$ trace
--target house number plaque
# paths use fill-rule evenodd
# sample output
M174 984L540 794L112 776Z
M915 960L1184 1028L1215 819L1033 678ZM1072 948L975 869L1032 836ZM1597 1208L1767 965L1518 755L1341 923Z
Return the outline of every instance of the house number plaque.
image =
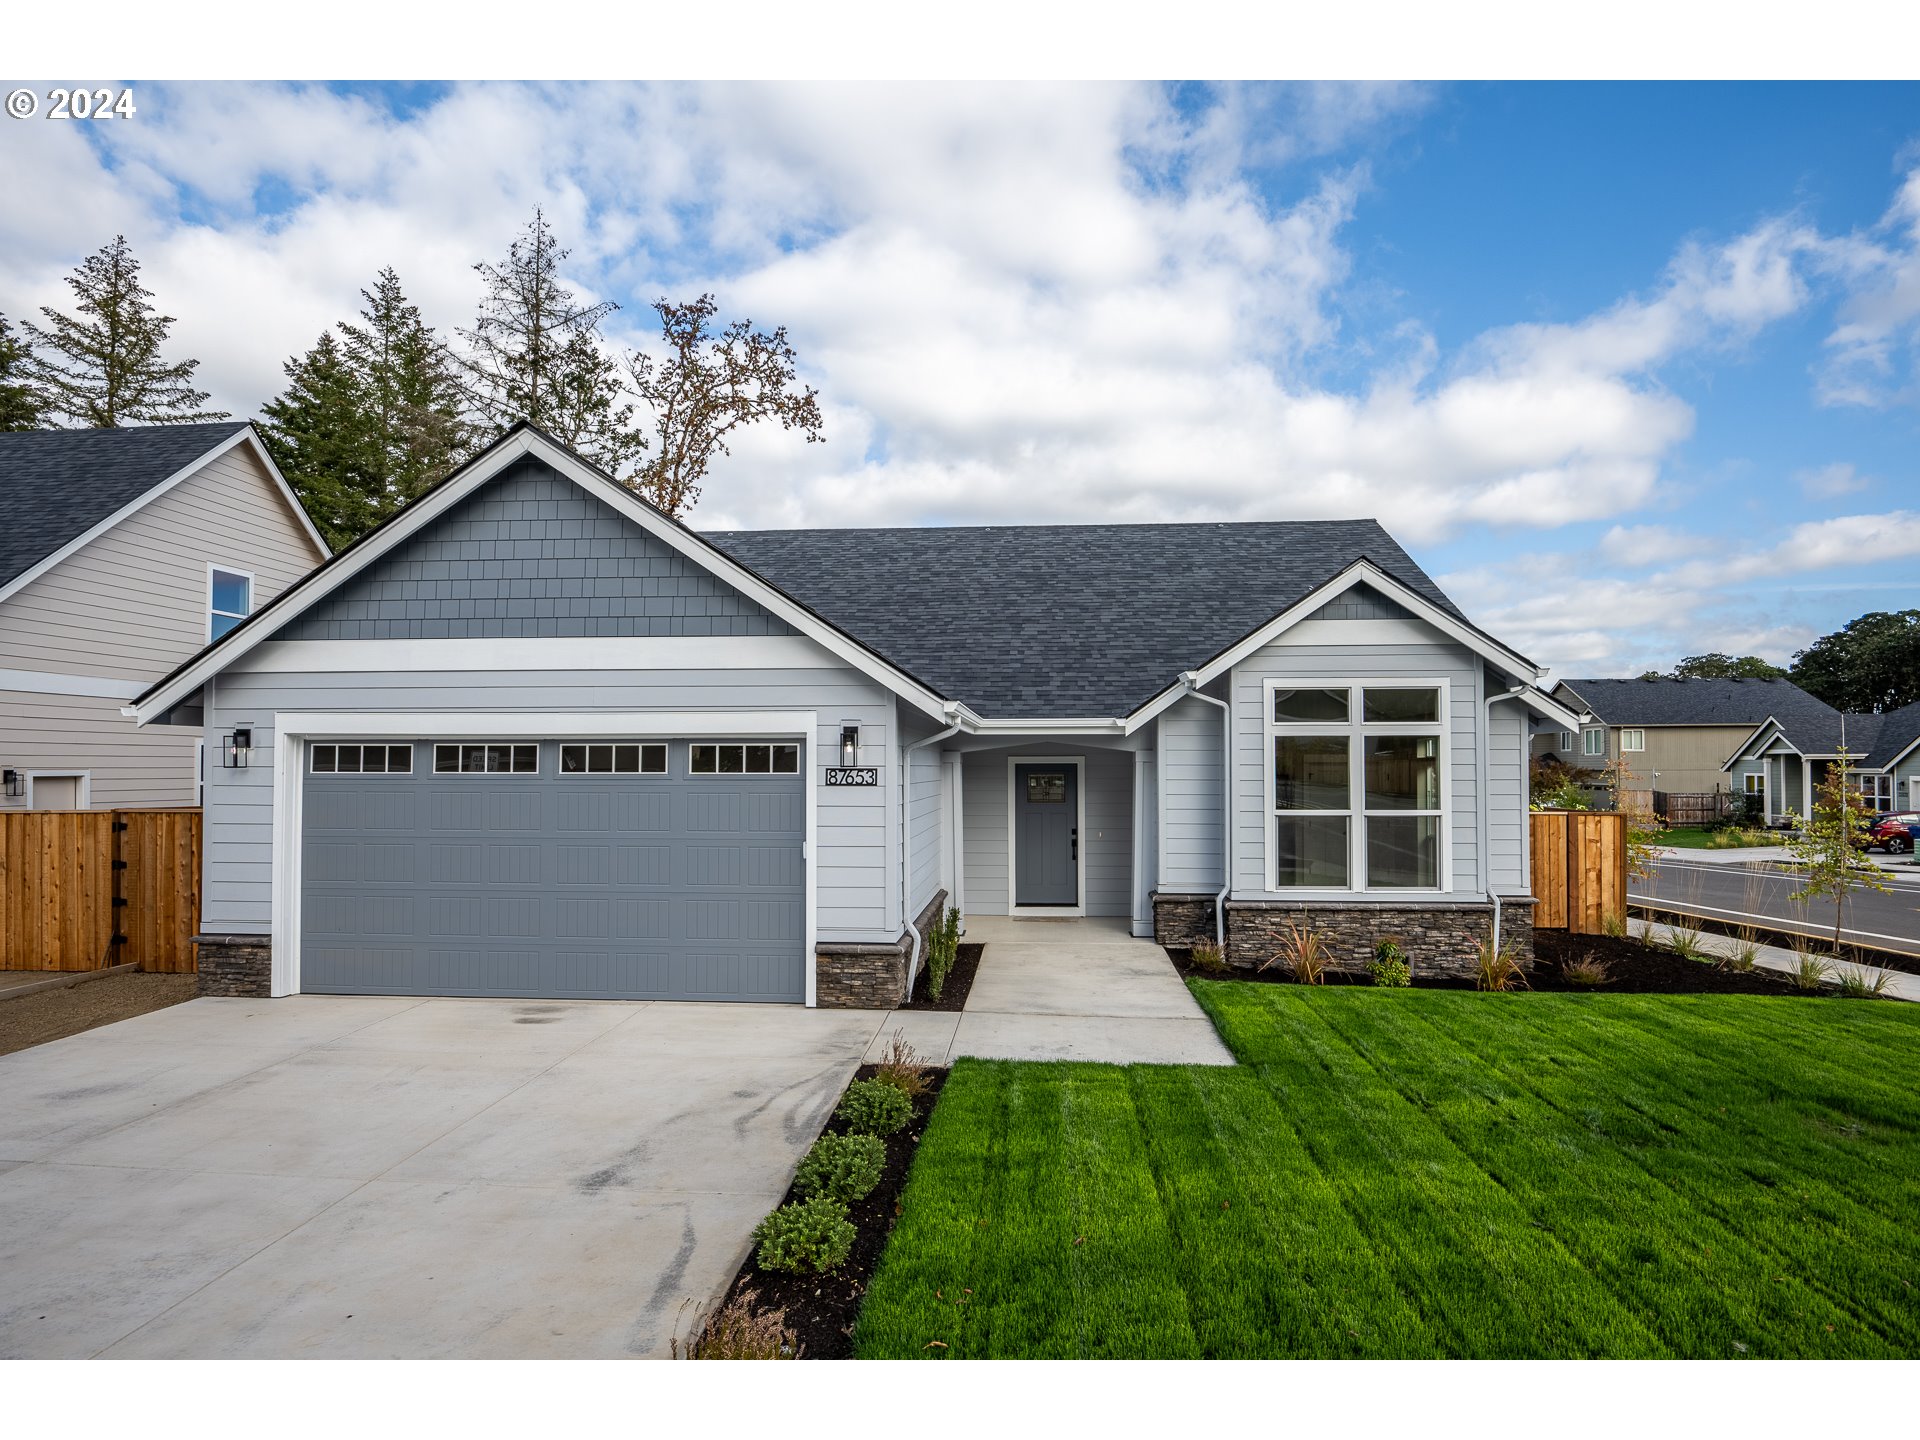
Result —
M827 787L876 787L878 783L878 767L828 767L825 772Z

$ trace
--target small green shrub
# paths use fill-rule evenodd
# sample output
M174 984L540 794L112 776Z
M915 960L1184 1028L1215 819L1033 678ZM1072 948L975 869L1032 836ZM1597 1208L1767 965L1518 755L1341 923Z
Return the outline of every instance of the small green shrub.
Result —
M1367 968L1375 986L1389 988L1408 988L1411 984L1411 965L1404 949L1396 939L1384 938L1376 945L1374 957Z
M1477 944L1475 960L1475 988L1484 991L1497 992L1529 987L1518 957L1518 953L1511 941L1504 941L1496 948L1490 936Z
M1666 949L1680 958L1707 963L1712 958L1705 948L1702 931L1697 927L1683 922L1669 921L1664 944Z
M1796 962L1790 977L1795 987L1804 991L1818 991L1834 972L1834 968L1829 960L1804 948L1796 947Z
M1217 942L1207 939L1195 941L1190 949L1188 959L1191 967L1211 974L1224 973L1228 967L1223 951Z
M890 1135L905 1127L913 1119L913 1103L899 1087L878 1080L855 1080L848 1088L834 1115L852 1133L879 1136Z
M950 907L943 918L931 925L927 937L928 992L931 999L940 999L945 982L956 960L959 943L961 916L957 908Z
M1628 937L1628 925L1626 915L1609 909L1603 913L1601 921L1602 931L1607 937L1618 939Z
M1751 972L1757 963L1759 952L1758 941L1742 936L1736 939L1734 949L1719 959L1717 967L1728 972L1743 973Z
M870 1195L882 1178L886 1157L885 1142L873 1135L827 1133L819 1137L799 1166L794 1181L795 1190L803 1197L825 1196L846 1205Z
M1841 972L1838 977L1840 995L1847 998L1881 998L1886 994L1893 980L1893 974L1885 970L1877 969L1869 971L1856 969Z
M769 1214L754 1231L757 1262L762 1269L781 1272L823 1274L844 1263L858 1234L841 1201L822 1195L800 1202L787 1204Z

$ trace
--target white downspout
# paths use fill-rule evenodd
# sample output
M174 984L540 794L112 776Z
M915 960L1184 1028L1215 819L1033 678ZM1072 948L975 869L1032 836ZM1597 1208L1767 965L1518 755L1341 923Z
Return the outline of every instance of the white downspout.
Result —
M1484 702L1483 719L1479 736L1479 800L1478 811L1480 862L1485 885L1484 892L1492 905L1491 941L1494 952L1498 953L1501 943L1502 903L1493 883L1490 844L1490 735L1492 706L1502 701L1517 698L1525 693L1526 687L1520 686L1503 693L1487 697Z
M1224 884L1215 898L1216 942L1225 954L1224 905L1231 889L1234 870L1234 833L1232 770L1232 712L1230 703L1201 693L1196 682L1196 672L1189 671L1180 676L1188 695L1220 708L1223 713L1223 768L1222 772Z
M962 727L954 717L958 710L957 702L947 702L942 711L951 723L944 729L904 747L902 755L900 790L901 840L901 888L903 922L911 938L905 998L911 1000L923 940L911 914L911 848L910 805L912 756L918 750L942 741L958 732Z

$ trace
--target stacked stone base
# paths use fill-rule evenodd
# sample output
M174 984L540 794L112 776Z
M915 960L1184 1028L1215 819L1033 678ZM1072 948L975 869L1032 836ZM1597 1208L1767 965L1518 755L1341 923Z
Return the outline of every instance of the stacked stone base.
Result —
M903 933L898 941L885 943L856 943L822 942L816 944L816 1004L822 1008L894 1009L906 1001L908 962L912 947L911 936ZM948 893L942 889L930 900L914 922L924 941L930 927L945 914Z
M197 935L194 939L198 947L197 972L198 976L197 993L201 996L263 998L270 996L272 947L270 935Z
M1384 901L1364 903L1229 900L1226 905L1226 957L1230 965L1251 971L1281 950L1290 924L1314 929L1326 944L1333 968L1363 973L1381 939L1395 939L1408 954L1415 974L1470 978L1475 974L1477 949L1490 933L1494 906L1488 901ZM1214 934L1213 898L1184 895L1154 895L1155 940L1164 946L1180 950ZM1534 962L1533 904L1531 896L1502 899L1501 930L1503 944L1510 944L1523 967L1530 970Z

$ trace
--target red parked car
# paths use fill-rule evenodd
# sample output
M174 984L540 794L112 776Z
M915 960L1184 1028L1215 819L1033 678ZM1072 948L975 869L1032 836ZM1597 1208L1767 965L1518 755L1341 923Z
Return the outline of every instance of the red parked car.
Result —
M1913 849L1912 828L1920 825L1920 812L1897 812L1877 816L1867 834L1866 849L1883 849L1890 854L1907 854Z

